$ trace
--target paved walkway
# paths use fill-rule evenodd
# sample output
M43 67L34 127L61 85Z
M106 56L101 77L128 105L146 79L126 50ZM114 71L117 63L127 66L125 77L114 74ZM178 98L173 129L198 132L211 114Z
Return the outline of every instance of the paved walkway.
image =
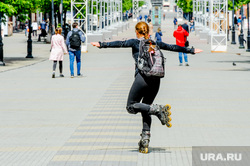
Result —
M138 154L138 142L140 138L141 126L141 115L131 115L126 112L125 108L128 92L133 81L134 69L134 63L131 53L131 49L99 49L89 46L89 53L82 55L83 62L82 67L84 77L70 79L68 57L65 55L64 68L65 78L51 78L52 68L52 62L47 60L49 53L49 45L43 44L36 44L41 51L34 49L34 55L39 61L30 60L36 64L26 66L13 64L13 69L0 73L1 86L0 91L0 165L9 166L92 166L188 166L192 166L191 154L192 146L249 146L250 135L249 108L250 99L249 54L236 55L238 50L230 46L228 53L212 54L209 47L205 41L200 41L198 36L191 33L189 39L191 45L204 50L201 54L189 55L190 67L178 66L178 53L163 51L168 60L166 66L167 76L162 79L160 91L154 103L169 103L172 107L172 128L163 127L157 118L153 117L149 154ZM18 33L13 39L25 40L20 47L5 43L5 57L25 57L26 49L25 39L18 38ZM172 14L168 14L167 21L163 22L163 41L170 43L175 43L173 36ZM134 28L135 23L131 22L130 30L120 34L113 40L135 37ZM11 54L9 45L13 48ZM12 38L5 38L6 42ZM7 62L7 67L12 65ZM2 72L5 67L0 67ZM231 65L235 62L236 66Z

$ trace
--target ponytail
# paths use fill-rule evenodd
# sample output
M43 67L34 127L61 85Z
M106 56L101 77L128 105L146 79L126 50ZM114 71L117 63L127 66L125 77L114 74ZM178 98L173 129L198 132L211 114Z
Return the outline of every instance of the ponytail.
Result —
M56 36L57 34L61 34L62 32L62 28L56 28L55 31Z
M135 28L138 33L143 35L145 39L149 39L149 27L147 23L142 21L142 22L137 23L135 27Z

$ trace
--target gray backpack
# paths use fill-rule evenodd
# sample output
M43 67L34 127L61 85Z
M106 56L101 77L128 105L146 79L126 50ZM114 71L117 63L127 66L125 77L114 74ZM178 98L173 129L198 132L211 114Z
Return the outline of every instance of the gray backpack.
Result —
M156 42L150 39L144 40L146 39L144 39L140 41L139 50L139 54L137 64L137 66L140 72L141 73L146 76L149 77L160 77L160 78L164 77L165 73L165 69L164 65L165 63L165 59L161 51L160 50L159 46L157 46Z

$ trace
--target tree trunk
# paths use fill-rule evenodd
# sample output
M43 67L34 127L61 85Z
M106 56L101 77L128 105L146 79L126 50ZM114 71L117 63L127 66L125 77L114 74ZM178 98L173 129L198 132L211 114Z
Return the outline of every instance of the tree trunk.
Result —
M67 11L65 9L64 12L64 16L63 21L64 19L64 25L66 25L66 15Z
M60 27L62 27L61 18L60 12L57 12L58 20L58 27L60 24Z

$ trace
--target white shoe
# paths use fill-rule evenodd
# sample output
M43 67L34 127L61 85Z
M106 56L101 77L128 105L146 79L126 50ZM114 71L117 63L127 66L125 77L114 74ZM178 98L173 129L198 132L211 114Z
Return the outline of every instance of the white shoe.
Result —
M179 66L183 66L182 62L181 64L180 62Z

